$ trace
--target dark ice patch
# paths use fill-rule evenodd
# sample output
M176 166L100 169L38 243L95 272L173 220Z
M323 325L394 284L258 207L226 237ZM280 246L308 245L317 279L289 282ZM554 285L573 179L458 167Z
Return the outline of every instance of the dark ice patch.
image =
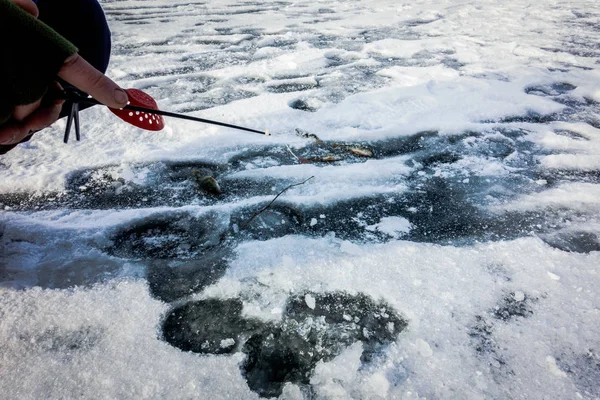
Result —
M564 232L560 232L553 234L545 235L541 236L543 241L554 248L564 251L582 253L589 253L595 251L600 251L600 238L598 234L592 232L580 231L568 231Z
M435 18L428 18L430 19L423 18L419 19L415 19L404 21L405 26L414 27L429 24L437 21L443 18L442 17L441 15L439 15Z
M454 163L460 160L462 158L458 155L450 152L444 152L440 153L427 156L421 159L420 162L423 166L427 167L438 164L449 164Z
M277 93L284 93L300 91L305 91L314 88L318 86L318 82L291 82L287 83L272 83L267 85L265 89L270 92Z
M524 299L515 299L515 293L513 292L505 296L499 304L493 309L491 311L492 316L497 319L507 322L517 317L527 318L533 315L533 310L531 306L531 303L537 300L524 293Z
M521 129L491 127L482 132L468 131L458 135L440 135L434 131L418 132L412 135L361 143L342 143L320 140L317 135L308 133L302 145L289 149L281 145L255 145L241 149L233 149L234 155L226 165L213 165L200 162L162 162L121 166L109 166L74 172L68 179L68 189L65 193L19 194L0 194L0 204L17 210L58 208L62 207L91 209L137 207L233 204L241 199L268 197L255 206L232 206L232 219L221 232L225 238L236 240L263 240L294 234L320 236L333 232L341 239L360 241L385 241L397 239L371 227L385 217L403 217L411 223L411 230L401 237L406 240L461 245L477 241L507 239L536 234L547 235L565 227L569 222L566 210L490 213L483 205L495 205L512 200L521 194L541 191L565 181L600 182L600 174L580 171L553 171L541 172L535 168L540 150L526 138L527 132ZM293 204L285 201L285 194L255 218L251 217L288 186L299 182L295 180L256 176L239 178L234 172L310 162L316 167L363 162L368 159L383 159L406 154L411 174L390 178L388 184L404 184L408 190L397 193L374 194L327 204ZM118 228L109 235L118 242L107 248L108 253L121 257L145 259L191 259L199 257L203 248L199 222L176 213L165 217L148 217ZM511 175L480 176L462 168L461 159L486 161L491 157L511 170ZM198 183L198 174L213 176L220 187L221 195L208 194ZM351 146L370 149L372 157L361 157L349 151ZM534 182L544 179L549 183L542 187ZM223 219L229 218L229 212L221 212ZM306 223L315 218L318 224ZM316 185L312 180L305 185Z
M467 64L462 63L456 59L454 58L447 57L442 59L441 63L447 67L452 69L459 70Z
M315 293L308 292L289 297L284 313L284 318L299 322L308 320L323 319L328 324L330 329L342 334L339 340L346 340L346 346L358 340L365 342L365 348L362 358L364 362L371 359L372 354L380 350L380 346L388 344L395 340L397 336L407 325L407 321L398 315L396 311L390 305L383 301L376 301L371 297L361 293L354 295L344 292L333 292Z
M0 204L22 210L40 210L61 208L80 209L143 208L162 206L166 204L173 207L198 203L214 203L215 199L199 189L196 180L196 171L204 171L217 179L224 170L223 166L200 161L172 162L163 162L143 163L117 166L110 165L75 171L67 177L66 188L63 192L29 193L16 193L0 194Z
M373 356L395 340L400 332L406 327L407 323L394 309L384 302L376 302L371 298L363 294L351 295L345 292L315 293L309 292L293 296L288 300L281 324L271 327L251 337L243 348L247 356L241 368L250 388L262 397L278 397L282 392L283 386L288 382L307 386L316 365L319 361L330 361L356 341L362 341L364 350L361 360L367 363Z
M326 60L327 64L327 67L331 68L334 67L338 67L342 65L348 64L349 62L348 60L340 56L339 54L335 53L334 54L326 53L324 56Z
M232 28L228 27L218 27L214 28L215 31L222 35L230 35L232 32Z
M265 78L258 76L253 76L249 75L251 76L245 76L236 78L235 81L240 84L244 85L253 84L258 84L263 83L267 80Z
M221 354L232 353L239 350L239 346L254 332L262 328L264 324L260 321L242 316L243 303L237 299L206 299L185 304L174 309L169 312L163 324L162 330L164 340L173 346L185 351L189 351L204 354Z
M567 93L577 88L577 86L571 84L566 82L560 82L547 85L542 85L530 86L524 89L526 93L541 96L556 96Z
M313 46L320 49L331 48L335 48L334 43L340 39L337 36L321 34L317 34L307 41ZM304 24L313 24L313 21L305 21Z
M307 100L301 99L296 99L289 103L289 107L293 109L302 110L300 111L314 112L318 109L314 107L309 104Z
M589 140L589 139L582 135L576 132L568 130L563 129L559 129L554 131L554 133L560 136L564 136L575 140Z
M161 214L155 214L129 223L119 228L110 236L111 244L105 250L110 254L125 258L148 259L166 259L197 258L206 250L220 244L228 222L226 216L210 213L197 216L182 212L170 212Z
M235 15L252 14L264 12L269 10L269 8L248 8L250 9L241 10L237 10L231 11L226 9L222 9L222 11L216 12L212 11L211 15ZM216 20L211 20L214 21Z
M62 257L46 257L39 262L36 266L37 281L36 285L46 288L55 289L60 289L76 287L90 287L94 285L108 280L114 278L122 268L122 263L117 260L95 252L91 252L83 256L78 256L72 255L67 261Z
M288 48L298 42L298 38L289 37L278 35L270 35L266 36L262 36L261 39L273 38L272 39L262 43L258 43L257 46L259 48L267 47L284 48Z
M556 187L559 183L572 182L600 183L600 170L575 170L549 169L545 171L541 171L539 175L540 179L545 179L548 183L548 187Z
M227 271L232 254L230 246L223 246L203 252L193 260L182 260L164 259L147 261L147 279L150 292L154 298L167 302L171 302L202 291L206 287L218 281Z
M445 179L434 177L420 184L418 188L406 196L407 207L415 210L409 218L414 227L411 231L410 239L420 241L440 241L481 236L489 233L487 219L483 212L469 201L466 192L457 184Z
M396 339L399 333L407 327L407 322L385 301L376 301L362 293L354 295L342 292L316 293L307 292L291 296L288 300L280 322L264 323L253 318L242 317L243 303L238 299L209 299L191 302L177 307L168 313L162 326L162 337L170 344L182 350L205 354L224 354L242 350L247 356L240 367L250 389L263 397L275 397L280 395L285 384L289 382L307 388L316 364L321 361L330 361L355 342L361 341L363 345L362 363L367 363Z
M131 25L143 25L150 24L150 22L149 21L141 20L135 20L137 21L132 20L130 21L124 22L124 24Z
M259 240L266 240L285 236L291 234L299 233L304 220L302 213L297 210L291 205L279 202L271 205L266 209L264 209L269 203L262 204L240 210L232 215L231 220L231 229L235 235L239 234L246 239Z
M414 135L402 136L382 141L379 146L374 146L381 157L391 157L415 152L427 149L438 140L438 131L423 131L412 134Z
M562 110L556 113L545 115L541 115L531 112L524 116L512 116L501 121L505 122L520 122L545 123L555 121L583 122L589 124L594 127L600 127L600 120L598 117L599 105L593 100L573 95L570 93L577 87L567 82L559 82L548 85L539 85L527 87L524 91L529 94L547 97L565 106Z
M559 116L556 114L541 114L533 111L529 111L524 115L520 115L505 117L500 119L499 121L495 120L485 120L480 122L485 123L494 123L498 122L503 123L512 123L519 122L523 123L540 124L544 124L555 121L559 120Z
M243 27L241 28L237 28L235 32L237 33L244 34L248 34L259 38L264 30L263 28L251 27Z

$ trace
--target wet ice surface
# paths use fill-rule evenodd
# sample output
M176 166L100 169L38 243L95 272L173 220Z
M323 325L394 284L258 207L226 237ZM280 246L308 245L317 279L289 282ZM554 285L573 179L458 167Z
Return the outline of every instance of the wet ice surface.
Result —
M600 394L599 340L600 190L600 9L593 1L570 1L563 4L412 2L375 1L363 2L104 1L114 40L110 74L123 86L141 88L157 98L161 108L275 132L266 137L170 119L162 133L143 132L125 125L100 108L82 112L83 142L61 145L63 122L0 159L0 317L1 391L15 398L236 398L279 397L287 399L384 398L597 398Z

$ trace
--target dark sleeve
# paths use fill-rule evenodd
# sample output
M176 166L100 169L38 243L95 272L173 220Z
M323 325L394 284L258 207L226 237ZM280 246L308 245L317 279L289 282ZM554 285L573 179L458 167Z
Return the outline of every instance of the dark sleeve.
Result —
M77 52L77 48L47 25L32 16L8 0L0 0L0 40L2 51L2 60L0 64L0 125L7 121L16 105L22 105L31 103L43 97L49 85L54 81L59 70L67 57Z

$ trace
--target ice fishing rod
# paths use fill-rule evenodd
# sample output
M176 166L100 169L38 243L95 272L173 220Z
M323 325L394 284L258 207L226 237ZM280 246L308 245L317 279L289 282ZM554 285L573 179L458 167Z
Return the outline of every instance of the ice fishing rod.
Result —
M110 111L126 122L137 127L148 130L157 131L164 129L164 121L162 116L172 117L226 127L259 134L267 136L270 134L269 130L262 131L232 124L160 110L156 102L152 97L138 89L126 89L129 100L129 104L121 109L108 108ZM64 138L64 143L68 142L71 128L74 122L76 138L79 142L80 138L79 115L79 104L83 103L95 105L103 105L100 102L76 90L66 90L60 93L60 98L67 100L72 104L68 116Z
M196 117L160 110L161 109L156 110L144 107L133 105L128 105L123 108L129 110L144 112L165 116L188 120L221 126L245 131L250 132L261 134L268 136L270 135L269 130L262 131L240 126L222 122Z

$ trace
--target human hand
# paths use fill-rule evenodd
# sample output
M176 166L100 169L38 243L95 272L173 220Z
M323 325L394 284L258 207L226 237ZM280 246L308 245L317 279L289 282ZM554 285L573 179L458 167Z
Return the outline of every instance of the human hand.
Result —
M67 58L58 73L59 77L79 89L89 94L101 103L113 108L122 108L128 103L127 93L115 83L88 63L76 53ZM11 120L0 127L0 144L7 145L19 143L31 133L49 126L58 119L64 100L54 98L49 101L39 99L35 103L14 107ZM36 4L30 0L11 0L17 5L30 14L37 18L38 12Z

